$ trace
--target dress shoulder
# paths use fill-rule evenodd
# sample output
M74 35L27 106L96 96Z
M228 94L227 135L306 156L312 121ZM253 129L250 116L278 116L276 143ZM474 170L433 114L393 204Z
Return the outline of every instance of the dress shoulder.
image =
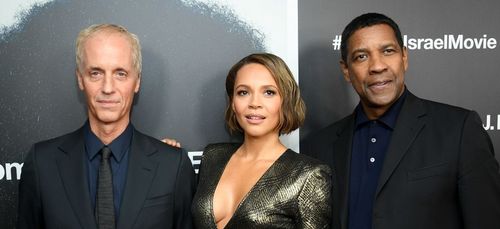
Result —
M241 144L242 143L212 143L214 144L210 144L205 147L203 153L203 158L207 157L218 156L216 155L231 153L231 154L236 151Z
M292 160L296 161L298 166L302 168L304 172L312 172L314 171L319 172L323 172L329 175L331 175L331 169L329 165L317 159L307 155L294 152L293 150L288 150L292 152L293 152Z
M204 150L204 153L209 152L225 151L239 147L242 144L240 143L211 143L206 146Z

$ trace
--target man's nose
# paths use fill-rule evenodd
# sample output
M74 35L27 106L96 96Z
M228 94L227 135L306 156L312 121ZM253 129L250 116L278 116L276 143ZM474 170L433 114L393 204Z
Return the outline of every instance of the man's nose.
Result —
M386 63L385 58L381 55L372 55L369 61L369 69L370 73L380 73L385 71L388 67Z
M106 75L103 80L102 91L105 94L110 94L114 92L114 81L113 76L107 75Z

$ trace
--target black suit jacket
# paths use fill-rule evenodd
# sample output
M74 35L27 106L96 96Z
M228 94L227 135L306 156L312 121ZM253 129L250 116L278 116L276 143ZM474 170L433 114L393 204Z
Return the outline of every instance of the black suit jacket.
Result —
M18 228L96 228L96 223L91 206L87 174L83 129L81 128L75 132L50 140L35 144L25 159L19 189ZM194 172L190 160L182 150L169 146L134 129L130 151L126 182L117 225L117 229L134 228L192 228L190 208L195 185L194 178Z
M476 112L421 99L409 93L398 117L386 155L376 191L373 210L373 229L431 229L458 228L475 229L500 228L500 178L492 144L488 135L482 127L481 121ZM352 114L320 131L306 140L301 152L308 154L328 163L333 168L333 196L334 228L347 228L348 202L351 150L355 119L356 115Z

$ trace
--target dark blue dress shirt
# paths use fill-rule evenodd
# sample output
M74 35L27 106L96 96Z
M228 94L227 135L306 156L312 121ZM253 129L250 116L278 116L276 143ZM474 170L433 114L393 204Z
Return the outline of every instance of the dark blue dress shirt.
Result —
M374 199L379 177L383 164L385 156L397 118L402 106L407 93L406 88L402 95L378 120L369 120L359 103L355 110L355 127L352 145L352 150L350 170L349 197L349 212L348 229L372 229L372 216Z
M133 133L133 128L131 124L129 124L123 133L116 138L107 146L112 150L112 155L110 158L113 180L113 193L115 212L116 221L118 220L120 207L125 186L129 156L128 157ZM90 129L89 123L87 122L84 128L85 148L86 148L87 158L88 177L90 198L93 209L95 210L97 187L98 173L101 157L99 152L104 145Z

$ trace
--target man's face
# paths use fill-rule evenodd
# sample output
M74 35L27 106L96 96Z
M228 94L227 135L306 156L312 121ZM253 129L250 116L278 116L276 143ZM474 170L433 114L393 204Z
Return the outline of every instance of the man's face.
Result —
M343 72L345 80L351 83L359 96L363 107L370 119L370 112L381 115L397 100L404 90L404 75L408 67L407 54L406 48L401 48L391 27L385 24L379 24L360 29L353 33L351 37L348 39L347 56L346 62L341 61L341 68ZM371 116L371 118L379 118Z
M116 32L101 31L91 35L84 44L83 58L81 66L77 71L77 76L79 87L85 94L87 101L89 119L91 123L107 125L108 124L117 124L128 125L130 118L130 113L134 95L139 91L140 81L139 74L133 65L132 52L131 46L129 40L123 35Z

